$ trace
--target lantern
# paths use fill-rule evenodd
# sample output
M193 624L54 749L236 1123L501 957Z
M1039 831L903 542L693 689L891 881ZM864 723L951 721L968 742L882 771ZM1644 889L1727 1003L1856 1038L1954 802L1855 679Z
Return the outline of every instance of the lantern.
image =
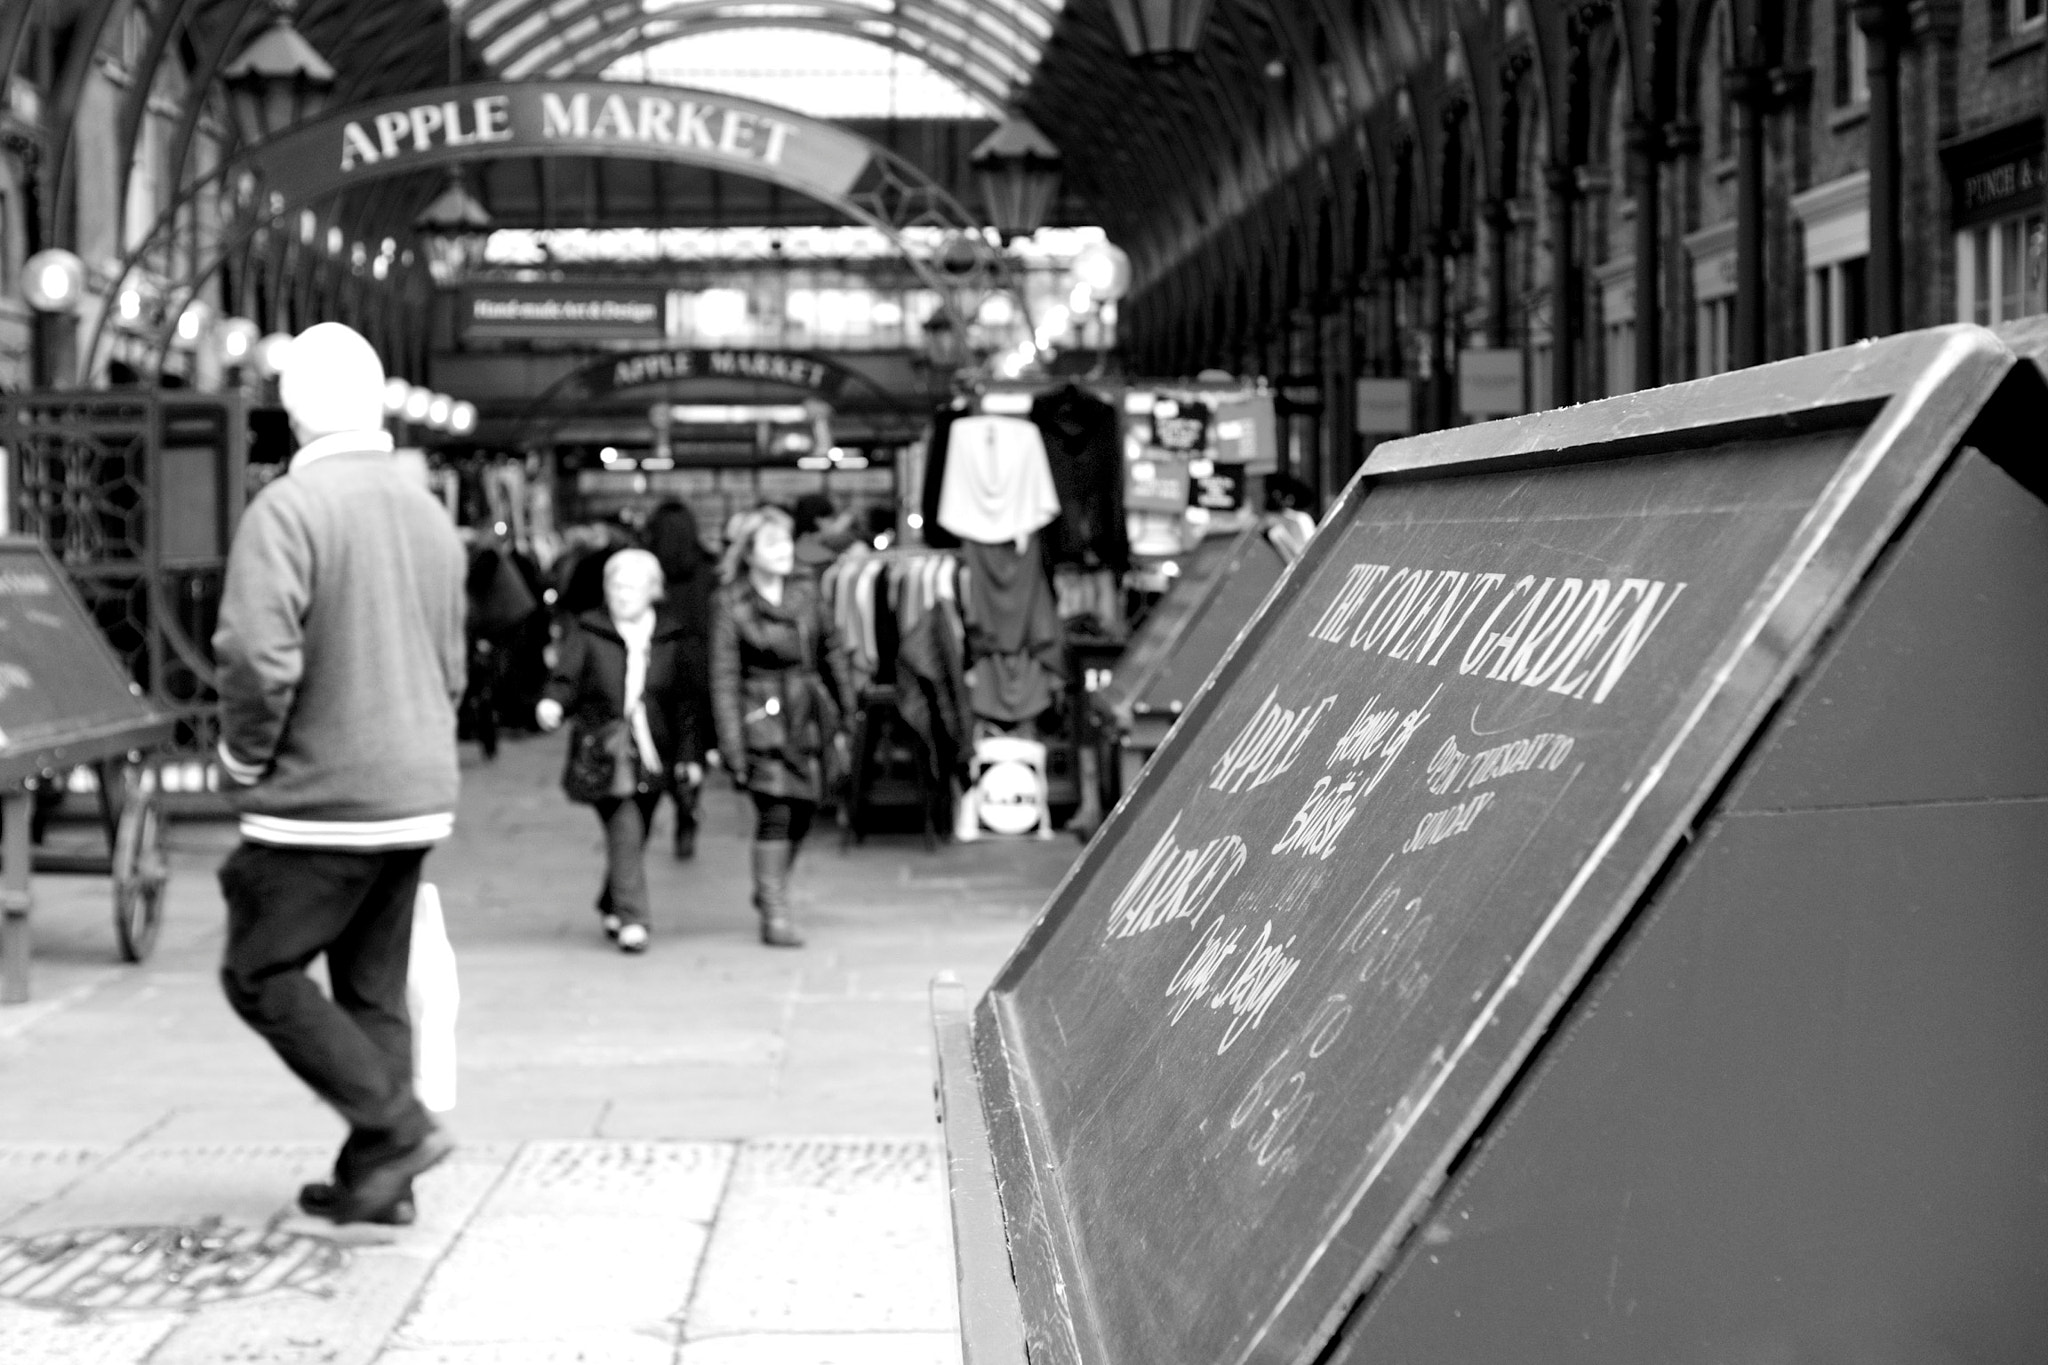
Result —
M1108 0L1125 52L1134 60L1157 66L1179 65L1191 60L1197 48L1212 0Z
M492 223L492 216L470 191L460 170L452 172L445 187L414 220L414 229L425 240L429 271L438 284L447 285L456 281L468 267L482 262Z
M1028 237L1043 225L1054 202L1061 177L1062 158L1057 148L1029 121L1013 115L981 142L970 155L970 165L978 180L990 224L1007 239Z
M245 144L254 145L320 116L335 84L335 71L290 22L295 0L272 0L273 21L222 71L222 83L227 88L235 121Z

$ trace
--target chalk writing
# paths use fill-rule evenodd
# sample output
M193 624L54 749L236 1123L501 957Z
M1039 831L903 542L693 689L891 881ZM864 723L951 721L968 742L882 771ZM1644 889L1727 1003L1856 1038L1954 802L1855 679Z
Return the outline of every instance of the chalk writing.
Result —
M1340 952L1360 955L1356 980L1378 992L1390 992L1399 1004L1411 1003L1429 979L1421 964L1420 953L1433 919L1423 911L1420 897L1402 902L1402 889L1396 886L1383 889L1352 923L1340 942Z
M1190 929L1196 926L1227 882L1243 867L1247 854L1242 840L1234 835L1217 838L1197 849L1180 847L1174 839L1180 817L1178 813L1112 904L1106 928L1106 938L1128 938L1176 920L1188 920Z
M1495 793L1487 790L1455 806L1426 814L1419 821L1415 832L1401 848L1404 853L1417 852L1463 833L1470 829L1484 810L1493 802Z
M1299 968L1302 960L1288 953L1295 940L1291 937L1281 944L1273 941L1271 920L1263 925L1258 941L1240 961L1228 981L1209 1000L1210 1009L1227 1009L1233 1017L1216 1049L1218 1056L1226 1052L1245 1031L1259 1027L1273 1002Z
M1257 1118L1262 1121L1252 1131L1248 1146L1257 1166L1269 1175L1289 1173L1295 1166L1292 1142L1316 1097L1308 1088L1310 1065L1334 1045L1351 1017L1352 1007L1343 993L1331 993L1319 1004L1296 1039L1276 1054L1250 1086L1229 1117L1229 1128L1235 1133Z
M1507 573L1399 568L1385 564L1355 564L1309 633L1313 640L1432 667L1442 664L1462 637L1466 647L1455 656L1458 671L1603 704L1688 584L1636 577L1616 579L1524 575L1510 583ZM1468 638L1465 628L1490 601L1491 609Z
M1335 851L1339 836L1428 718L1439 688L1421 705L1402 715L1397 708L1378 709L1379 695L1369 700L1332 750L1325 767L1351 765L1351 771L1340 777L1320 776L1272 849L1273 854L1298 853L1326 860ZM1378 767L1368 773L1364 765L1378 758Z
M1461 749L1455 736L1446 739L1431 758L1426 773L1427 789L1439 797L1455 789L1471 790L1500 778L1538 769L1555 772L1570 756L1575 741L1568 735L1543 733L1470 754Z
M1170 1005L1169 1024L1177 1024L1197 1002L1207 996L1207 1009L1228 1011L1231 1018L1215 1051L1222 1056L1246 1031L1258 1027L1302 962L1290 953L1295 938L1275 942L1271 920L1265 921L1256 942L1241 956L1237 956L1248 926L1231 926L1220 918L1205 930L1170 978L1165 993Z
M1210 770L1209 788L1234 794L1248 787L1254 789L1284 774L1291 767L1314 727L1336 702L1335 694L1324 698L1312 708L1306 705L1295 709L1278 706L1277 689L1273 689Z

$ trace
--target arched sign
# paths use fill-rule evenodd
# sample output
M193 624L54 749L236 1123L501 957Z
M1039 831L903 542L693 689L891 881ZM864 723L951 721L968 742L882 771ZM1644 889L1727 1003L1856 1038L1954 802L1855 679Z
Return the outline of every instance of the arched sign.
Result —
M1002 271L1002 259L978 219L933 178L895 152L838 125L783 108L725 94L665 85L585 79L461 84L360 102L249 148L183 188L114 271L114 292L176 226L181 207L209 183L225 182L248 212L165 301L172 321L212 275L264 225L363 184L421 169L522 156L600 156L687 164L768 181L821 201L903 244L905 228L935 228L951 234L944 269L904 246L904 258L950 313L955 292L970 296L988 287ZM103 311L85 352L90 365L106 334L108 313ZM950 243L964 243L969 253L956 261ZM169 346L168 324L158 345Z
M718 93L658 85L584 80L469 84L391 96L349 107L253 148L247 160L276 212L333 194L365 181L423 168L509 156L584 155L666 160L765 179L829 203L840 204L859 188L882 149L842 127L780 108ZM968 228L966 220L943 225Z
M899 397L866 375L823 353L738 347L734 348L680 348L612 354L585 364L561 377L534 399L520 419L525 421L551 408L600 401L635 390L695 381L726 382L767 385L787 390L800 399L835 403L849 386L867 392L893 411L909 412Z

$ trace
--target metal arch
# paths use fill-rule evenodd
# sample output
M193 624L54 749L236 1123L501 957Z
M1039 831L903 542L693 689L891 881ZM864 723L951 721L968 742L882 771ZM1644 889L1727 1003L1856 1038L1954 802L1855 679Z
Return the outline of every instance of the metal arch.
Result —
M802 28L876 41L930 62L930 53L885 42L868 25L900 29L923 37L959 67L1001 77L1002 89L1027 82L1036 59L1029 49L988 40L991 47L1001 47L1020 72L1014 80L961 41L932 26L932 19L956 28L963 27L958 17L922 4L914 11L882 11L840 0L807 0L776 13L734 13L735 0L690 0L651 13L634 5L629 13L615 0L587 0L579 7L559 14L544 0L509 12L490 36L477 38L484 47L500 39L537 12L546 11L551 19L492 62L508 79L548 72L589 69L596 60L613 60L646 44L618 41L623 33L673 27L672 37L727 28ZM595 32L572 41L563 38L566 30L584 22L596 23ZM558 44L563 51L535 62L531 70L522 65L548 44ZM694 20L692 11L704 14L702 26Z
M503 9L469 36L482 49L515 31L537 13L547 13L550 21L523 40L514 57L599 10L632 10L625 26L673 16L676 9L695 7L686 5L650 12L635 0L587 0L582 8L559 13L553 0L527 0ZM932 0L898 0L899 10L890 11L862 8L862 14L867 20L887 22L901 14L904 4L946 23L972 26L989 33L988 19L994 19L996 27L1008 29L1018 41L1011 43L1027 73L1036 63L1041 45L1037 34L1002 9L970 1L970 19ZM1051 33L1058 15L1039 0L1022 0L1023 6L1039 16ZM781 27L783 16L757 13L748 17L754 27ZM599 40L605 39L610 20L600 20ZM509 59L497 63L503 69Z
M894 36L853 32L830 20L784 19L776 27L853 36L919 60L965 91L998 110L1008 107L1009 97L1001 89L984 85L979 78L934 58L934 54ZM676 37L760 27L758 19L730 18L697 22L684 31L655 33L649 32L656 24L667 24L666 16L650 22L633 40L605 54L606 65ZM549 78L567 78L572 72L551 72ZM580 76L597 77L598 71L572 73Z
M870 160L863 184L836 196L794 186L882 232L896 242L910 268L939 296L942 308L957 317L956 291L985 289L1002 269L1002 257L987 241L984 227L946 189L891 149L840 128L840 133L866 143ZM222 271L256 234L324 201L335 205L324 215L332 226L340 226L347 190L326 190L308 198L286 200L272 193L266 211L240 210L242 221L210 243L211 259L177 285L178 306L165 309L165 317L172 320L214 275ZM159 214L147 235L119 261L113 277L117 289L175 225L179 214L210 185L240 186L256 157L276 139L234 151L205 174L185 184ZM957 277L946 277L902 243L902 230L914 227L935 227L956 233L974 252L972 269ZM107 334L108 312L102 311L81 357L89 374ZM358 229L393 191L380 184L355 218ZM384 172L369 169L361 180L401 184L415 169L407 167ZM168 347L173 322L166 321L158 339L159 360ZM421 90L414 93L422 102L433 102L443 91ZM323 116L323 121L347 119L353 110L345 109ZM790 117L818 123L800 111L786 110ZM599 152L594 155L637 160L629 154ZM632 89L645 88L637 83L618 83ZM249 202L262 202L260 189Z
M929 28L896 18L883 25L857 6L819 4L818 10L835 9L844 13L781 17L776 28L823 32L867 42L910 56L998 109L1007 107L1016 91L1029 77L1029 66L1020 62L1021 74L1014 79L981 58L966 54ZM704 17L694 18L674 12L695 6L679 6L641 21L581 50L578 63L560 62L546 68L548 74L559 76L577 72L600 75L605 66L657 44L712 32L761 28L758 17L721 13L725 0L711 0Z

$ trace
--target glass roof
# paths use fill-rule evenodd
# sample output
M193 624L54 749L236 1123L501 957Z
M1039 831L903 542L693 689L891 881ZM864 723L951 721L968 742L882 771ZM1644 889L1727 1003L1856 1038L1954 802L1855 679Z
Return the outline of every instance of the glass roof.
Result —
M614 62L603 74L612 79L646 81L718 91L794 109L821 118L992 118L997 114L982 97L966 89L922 60L860 38L808 30L761 29L709 33L670 41Z
M775 76L786 91L802 94L801 78L825 75L848 87L890 74L877 57L844 47L825 59L804 56L787 42L800 32L855 40L916 61L966 94L982 114L1014 105L1033 76L1064 0L475 0L465 13L465 27L488 64L507 80L630 72L635 69L662 79L670 68L711 73L721 68L757 84ZM677 48L678 41L734 34L731 46ZM830 95L820 87L812 95L850 106L851 94ZM870 95L864 113L873 106L887 95Z

